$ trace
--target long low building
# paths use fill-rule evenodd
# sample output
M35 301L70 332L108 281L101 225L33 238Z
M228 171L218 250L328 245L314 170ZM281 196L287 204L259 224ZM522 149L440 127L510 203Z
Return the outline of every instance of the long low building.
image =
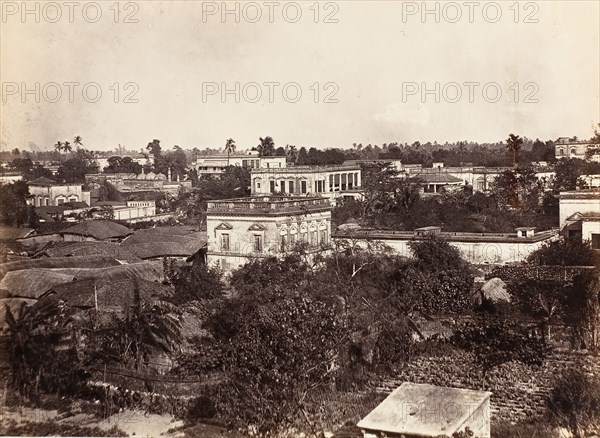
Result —
M292 166L284 168L254 169L251 174L252 195L271 195L275 194L284 195L319 196L327 197L332 201L345 195L355 197L357 192L362 186L362 176L360 164L352 165L310 166Z
M342 242L353 242L359 245L363 242L375 242L383 244L391 248L395 253L410 258L412 254L409 244L416 240L421 240L434 235L447 241L453 246L459 249L464 259L473 264L501 264L524 262L530 254L546 243L555 240L559 237L557 230L544 231L536 233L534 228L517 228L515 234L501 233L478 233L442 232L440 227L424 227L409 231L373 230L354 229L338 231L332 236L333 241Z

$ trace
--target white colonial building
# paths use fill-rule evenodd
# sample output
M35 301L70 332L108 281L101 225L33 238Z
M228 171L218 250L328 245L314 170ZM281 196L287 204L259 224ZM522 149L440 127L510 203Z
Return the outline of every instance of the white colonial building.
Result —
M89 206L90 200L90 192L82 190L82 184L77 184L59 183L46 177L41 177L27 183L29 188L30 196L27 203L36 207L49 206L56 206L71 202L86 202Z
M589 141L582 141L567 137L561 137L555 141L555 156L557 159L568 158L579 158L577 159L596 161L600 162L600 144L595 144Z
M318 197L268 196L256 196L254 197L212 201L208 201L207 218L207 263L212 265L219 264L224 271L236 269L251 259L284 254L300 242L305 242L309 249L316 249L329 242L331 234L331 204L326 198Z
M325 196L331 201L344 196L357 197L362 193L362 184L361 167L357 165L332 165L330 166L292 166L285 168L254 169L251 174L252 195L258 195L287 194L292 195L315 196Z

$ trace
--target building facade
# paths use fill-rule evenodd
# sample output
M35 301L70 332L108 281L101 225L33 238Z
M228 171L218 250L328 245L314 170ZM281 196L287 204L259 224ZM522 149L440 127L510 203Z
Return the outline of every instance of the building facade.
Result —
M283 194L307 196L323 196L328 198L332 201L346 194L353 197L356 191L360 191L362 184L361 166L357 165L340 165L336 166L294 166L283 168L256 169L251 172L252 195L262 195Z
M331 204L326 198L316 197L267 196L255 196L255 197L213 201L208 202L207 215L207 263L213 265L219 263L224 272L236 269L251 259L284 254L294 248L297 243L304 242L311 248L316 249L329 242L331 234Z
M30 195L28 203L36 207L49 206L58 206L70 202L86 202L89 206L90 200L90 192L82 190L82 184L62 184L48 178L42 177L28 183Z
M555 141L555 156L557 159L568 158L575 158L600 162L600 144L595 144L589 141L580 141L575 138L561 137Z
M581 236L582 241L589 241L594 249L600 249L600 189L595 188L585 190L561 192L559 196L559 205L560 227L561 231L565 236L576 237Z
M229 166L241 167L249 169L265 168L269 169L274 168L285 168L287 164L285 156L270 156L260 157L257 151L251 151L246 154L223 154L208 156L201 156L196 159L194 166L199 175L219 175L225 172L225 169Z
M396 254L407 257L412 257L412 252L409 244L414 241L426 238L433 233L458 249L465 260L474 264L498 264L517 263L525 261L530 254L548 242L558 239L558 231L544 231L536 233L533 228L522 228L516 229L514 234L504 233L479 233L441 232L441 227L426 227L408 231L370 230L356 230L338 231L332 236L333 241L353 243L360 245L364 242L379 243L391 248Z

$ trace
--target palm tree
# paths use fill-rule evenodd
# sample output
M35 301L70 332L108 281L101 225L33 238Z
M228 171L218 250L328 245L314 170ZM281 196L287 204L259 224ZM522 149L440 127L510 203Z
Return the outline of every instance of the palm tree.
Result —
M263 139L264 138L259 138L260 143L259 144L256 148L259 152L260 157L261 156L270 156L274 154L275 146L275 144L273 138L269 136L268 136Z
M228 159L227 166L229 166L229 158L230 154L235 152L236 147L235 142L232 138L229 138L226 142L225 149L226 154L227 152Z
M519 136L511 133L506 141L506 146L508 150L513 152L513 166L518 167L519 157L519 153L523 144L523 139Z
M75 136L74 139L74 143L78 148L83 146L82 141L82 137L80 136Z
M63 145L63 149L65 152L65 153L73 151L69 141L65 141Z
M57 142L54 146L56 151L61 152L63 149L63 143L61 141L57 141Z

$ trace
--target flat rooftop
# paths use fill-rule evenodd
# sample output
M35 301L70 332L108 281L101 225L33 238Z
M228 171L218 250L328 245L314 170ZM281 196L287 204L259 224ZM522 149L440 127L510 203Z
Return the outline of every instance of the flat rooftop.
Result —
M479 391L405 382L395 390L379 405L357 424L358 428L374 431L380 431L392 434L426 437L449 436L460 430L465 423L490 396L490 392ZM485 412L476 415L489 415L489 412Z
M295 214L306 212L323 211L328 211L332 209L330 201L326 198L320 197L292 196L283 196L271 195L269 196L257 196L251 197L209 201L207 205L207 214L221 215L222 214L247 215Z
M435 236L451 242L487 242L510 243L533 243L543 241L557 235L558 230L549 230L545 231L541 231L529 237L519 237L514 233L477 233L455 232L435 232ZM440 227L424 227L410 231L380 230L357 229L337 230L332 237L337 238L353 238L374 239L397 240L416 240L426 238L432 233L423 233L423 231L434 231Z
M279 168L264 168L252 169L251 173L293 173L321 173L325 172L348 171L360 171L361 169L360 165L346 165L342 164L342 165L309 166L291 166Z

